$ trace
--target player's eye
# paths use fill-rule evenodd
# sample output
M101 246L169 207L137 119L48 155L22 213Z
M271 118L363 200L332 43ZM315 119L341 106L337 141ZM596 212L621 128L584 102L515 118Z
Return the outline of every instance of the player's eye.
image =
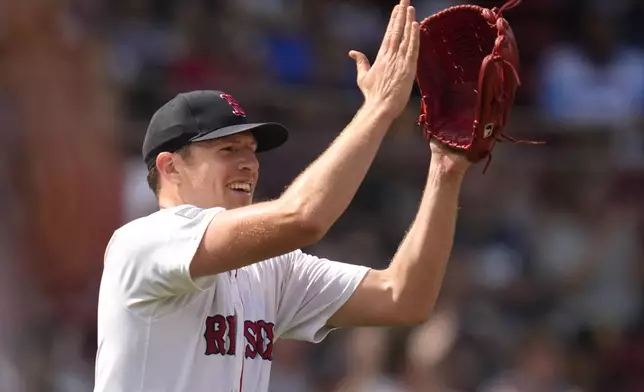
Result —
M223 151L232 152L234 151L234 147L232 146L227 146L220 149Z

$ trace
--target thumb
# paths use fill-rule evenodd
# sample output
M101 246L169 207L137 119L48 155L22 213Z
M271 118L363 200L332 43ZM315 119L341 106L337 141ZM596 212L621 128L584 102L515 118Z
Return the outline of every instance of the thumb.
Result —
M349 53L349 57L353 59L356 63L357 70L358 76L370 70L370 65L368 60L366 56L362 53L357 51L351 50Z

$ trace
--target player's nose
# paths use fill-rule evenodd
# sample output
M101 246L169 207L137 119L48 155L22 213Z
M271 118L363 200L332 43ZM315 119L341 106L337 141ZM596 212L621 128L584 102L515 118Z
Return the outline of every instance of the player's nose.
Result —
M259 162L255 153L251 153L253 154L245 154L243 158L239 160L239 169L243 171L247 171L256 172L259 170Z

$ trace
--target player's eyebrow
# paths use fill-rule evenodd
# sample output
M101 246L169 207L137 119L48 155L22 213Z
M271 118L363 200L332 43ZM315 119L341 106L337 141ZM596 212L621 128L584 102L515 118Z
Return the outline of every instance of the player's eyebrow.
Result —
M255 150L257 149L257 142L254 140L249 141L251 142L247 142L242 139L238 138L235 138L229 141L229 142L233 144L240 145L247 145L251 147Z

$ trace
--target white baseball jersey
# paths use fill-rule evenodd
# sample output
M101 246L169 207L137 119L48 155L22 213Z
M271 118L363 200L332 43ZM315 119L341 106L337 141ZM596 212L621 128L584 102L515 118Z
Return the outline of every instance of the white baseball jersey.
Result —
M98 347L94 392L242 392L268 391L273 345L277 337L319 342L331 331L326 325L329 318L348 300L369 268L326 260L296 251L236 270L193 280L189 273L189 265L209 224L216 224L216 214L224 209L203 209L185 205L159 211L129 223L115 232L107 247L98 303Z

